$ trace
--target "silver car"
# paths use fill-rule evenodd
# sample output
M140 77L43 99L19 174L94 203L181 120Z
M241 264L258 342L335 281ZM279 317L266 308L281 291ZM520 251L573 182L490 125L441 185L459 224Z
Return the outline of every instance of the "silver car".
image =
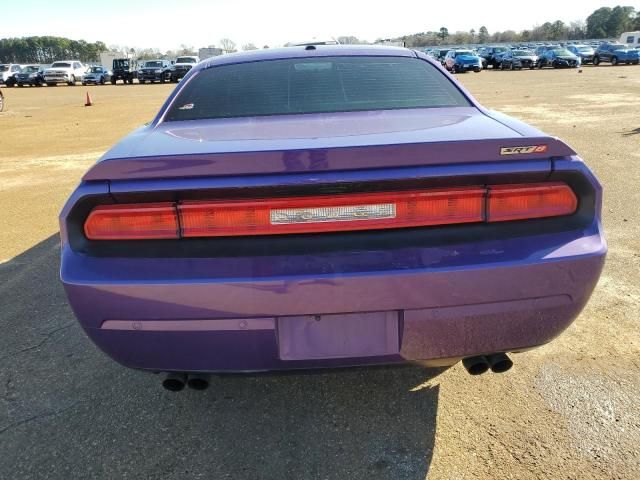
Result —
M111 73L105 67L101 66L93 66L88 68L83 78L82 83L83 85L92 84L99 84L103 85L111 80Z

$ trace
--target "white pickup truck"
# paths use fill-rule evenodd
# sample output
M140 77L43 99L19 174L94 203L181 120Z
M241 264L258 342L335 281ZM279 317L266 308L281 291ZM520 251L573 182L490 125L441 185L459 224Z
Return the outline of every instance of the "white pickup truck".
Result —
M66 83L71 86L73 86L79 81L81 82L87 69L80 61L75 60L55 61L44 73L44 77L45 83L49 86L55 86L59 83Z

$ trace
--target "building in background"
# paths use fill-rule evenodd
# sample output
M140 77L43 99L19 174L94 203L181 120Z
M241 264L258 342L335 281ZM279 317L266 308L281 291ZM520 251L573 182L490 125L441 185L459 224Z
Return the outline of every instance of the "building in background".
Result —
M209 46L211 47L200 48L199 51L198 55L201 60L203 60L210 57L219 56L223 54L224 52L222 48L215 47Z

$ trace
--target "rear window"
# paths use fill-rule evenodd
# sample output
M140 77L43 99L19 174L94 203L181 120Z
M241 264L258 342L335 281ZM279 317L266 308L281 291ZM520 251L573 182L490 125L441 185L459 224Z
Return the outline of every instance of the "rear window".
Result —
M345 112L351 111L470 106L469 102L450 80L429 63L415 58L395 57L322 57L324 58L272 60L214 67L201 71L186 84L175 100L165 116L165 121L171 121L312 113Z

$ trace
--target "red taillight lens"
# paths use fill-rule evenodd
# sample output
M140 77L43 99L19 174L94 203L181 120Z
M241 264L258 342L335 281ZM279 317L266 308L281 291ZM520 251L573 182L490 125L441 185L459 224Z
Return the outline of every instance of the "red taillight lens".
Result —
M315 197L305 197L209 202L184 202L178 206L183 237L256 235L306 233L395 228L457 223L478 222L483 220L484 196L485 190L481 188L463 188L420 192L393 192Z
M487 212L487 218L489 222L495 222L568 215L576 212L578 201L570 187L563 183L549 183L548 184L510 185L493 186L489 188Z
M88 239L95 240L151 239L172 239L179 238L179 229L177 216L174 204L170 203L157 203L153 204L140 204L120 205L98 206L92 210L84 226L85 233Z
M114 205L96 207L89 216L84 227L87 238L95 240L173 239L183 237L201 237L308 233L369 230L481 222L496 222L568 215L576 211L578 201L570 187L563 183L508 185L443 189L321 196L219 201L188 201L177 204L169 203Z

